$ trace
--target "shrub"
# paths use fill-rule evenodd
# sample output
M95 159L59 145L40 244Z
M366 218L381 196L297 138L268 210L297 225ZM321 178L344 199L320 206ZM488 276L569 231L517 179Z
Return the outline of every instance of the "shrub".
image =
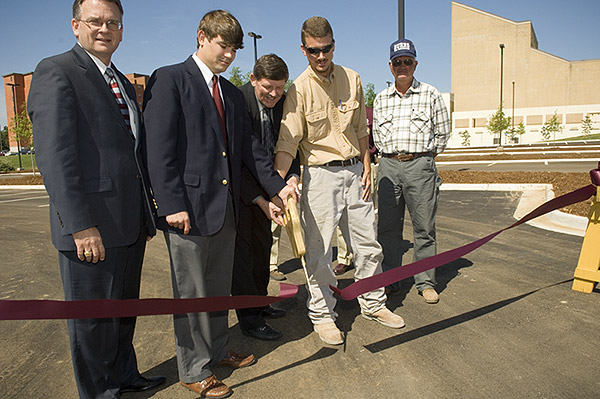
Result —
M14 171L15 169L15 167L13 165L6 161L2 160L0 160L0 172L5 172Z

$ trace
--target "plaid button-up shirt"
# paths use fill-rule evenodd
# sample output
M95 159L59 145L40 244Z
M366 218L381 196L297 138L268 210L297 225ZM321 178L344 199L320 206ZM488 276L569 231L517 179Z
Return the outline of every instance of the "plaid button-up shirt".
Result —
M441 153L445 148L450 135L450 129L451 125L446 107L440 93L435 87L413 79L413 83L403 96L398 92L393 84L378 94L374 102L373 113L373 136L374 142L379 151L386 154L407 153L421 153L426 152Z

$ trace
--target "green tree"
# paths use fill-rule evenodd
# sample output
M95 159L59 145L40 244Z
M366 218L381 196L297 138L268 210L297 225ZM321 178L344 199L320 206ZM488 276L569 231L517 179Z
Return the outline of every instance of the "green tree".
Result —
M287 93L287 91L292 84L293 84L293 80L292 79L288 79L285 85L284 89Z
M586 115L584 119L582 121L582 132L584 135L588 135L591 134L592 127L592 123L591 119L589 115Z
M365 101L365 105L369 107L373 107L373 105L375 98L377 94L375 91L375 85L371 83L367 83L365 86L364 95Z
M506 117L504 111L503 113L502 105L500 105L497 111L489 117L487 128L494 136L500 138L499 144L501 144L501 140L502 134L510 125L511 119L510 117Z
M228 80L233 84L238 87L239 87L243 85L249 81L249 74L244 75L240 67L232 67L229 78Z
M510 128L507 132L507 137L514 143L518 143L518 139L526 132L524 123L520 122L517 128Z
M0 151L9 149L8 130L8 126L4 126L0 132Z
M32 144L32 124L28 116L26 108L26 104L24 104L22 111L18 113L16 117L11 121L11 130L15 133L15 137L19 143L21 148L33 145ZM31 153L31 162L32 170L35 174L35 163L33 153Z
M470 134L468 130L463 130L465 131L461 131L458 133L459 135L462 139L461 145L466 146L470 146Z
M21 147L26 147L31 144L32 134L32 125L27 113L26 107L23 107L22 111L17 114L16 118L12 119L10 123L11 129L15 134L15 138L18 140Z
M555 111L553 116L545 123L541 130L541 134L544 140L549 140L553 135L555 139L555 134L562 130L562 126L558 121L557 111Z

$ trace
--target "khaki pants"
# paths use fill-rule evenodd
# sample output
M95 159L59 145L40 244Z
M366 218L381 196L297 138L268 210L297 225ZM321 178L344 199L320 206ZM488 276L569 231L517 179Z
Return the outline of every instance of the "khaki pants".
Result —
M361 197L362 191L360 180L363 165L359 163L355 165L344 167L304 166L301 202L301 221L304 229L307 252L305 258L309 280L307 286L309 293L307 304L311 321L316 324L337 320L337 314L334 310L336 300L329 286L337 286L337 281L331 266L331 241L338 225L353 251L356 281L381 272L382 250L376 239L376 230L375 215L372 201L364 202ZM385 306L386 298L383 287L359 296L358 301L363 313L374 313Z

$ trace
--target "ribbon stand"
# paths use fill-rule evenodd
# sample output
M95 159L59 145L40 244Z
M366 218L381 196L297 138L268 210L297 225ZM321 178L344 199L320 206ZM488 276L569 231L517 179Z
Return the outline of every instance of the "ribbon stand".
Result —
M592 203L589 215L589 220L581 250L578 264L574 273L574 279L572 289L578 291L586 293L591 293L596 283L600 282L600 207L600 161L597 169L590 171L592 183L596 188L596 194Z

